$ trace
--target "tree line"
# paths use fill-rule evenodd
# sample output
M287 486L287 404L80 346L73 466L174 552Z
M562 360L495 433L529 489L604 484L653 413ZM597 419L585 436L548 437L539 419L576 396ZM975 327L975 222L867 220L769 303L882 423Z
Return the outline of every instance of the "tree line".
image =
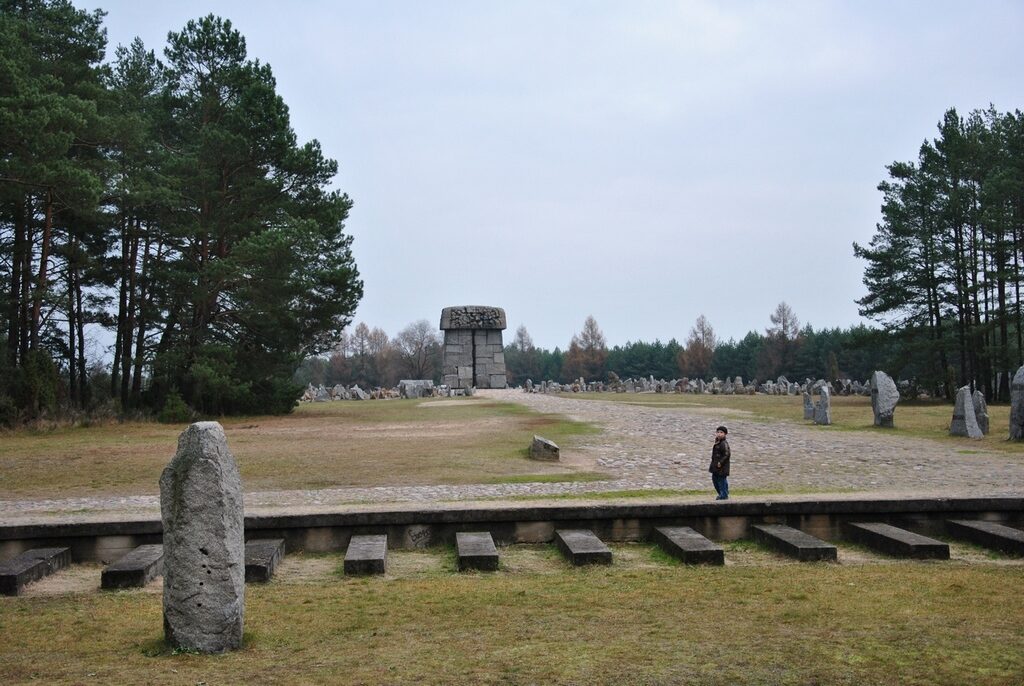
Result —
M875 319L900 343L907 362L916 365L922 382L949 398L957 387L969 384L983 391L988 399L1008 400L1013 371L1024 362L1024 320L1021 291L1024 274L1024 113L1000 113L992 107L962 117L954 108L947 111L938 125L938 137L922 143L916 161L894 162L887 167L888 177L877 186L883 195L882 218L868 246L854 245L855 256L866 260L863 280L868 292L859 302L861 315Z
M913 378L917 372L916 366L906 364L902 341L881 330L860 325L842 329L815 329L809 325L801 327L796 315L787 303L781 302L769 317L770 324L763 333L752 331L739 340L719 341L711 324L704 315L699 315L682 345L674 338L667 342L629 342L609 348L595 319L591 316L586 319L580 333L573 336L566 351L541 349L535 346L525 326L520 326L504 351L510 385L522 385L527 379L569 383L581 377L588 381L607 381L612 373L621 378L653 377L667 380L681 377L710 379L740 376L746 381L776 379L784 374L789 380L851 378L866 381L875 369L893 370L898 378Z
M366 390L380 387L391 388L401 379L430 379L440 384L441 375L442 341L441 334L424 318L408 325L392 338L380 327L371 328L362 321L350 332L342 332L339 341L328 355L308 357L296 370L293 380L302 386L308 385L332 387L338 384L349 386L355 384Z
M301 389L291 376L302 359L334 347L363 293L344 223L352 204L345 194L329 189L338 164L324 156L317 141L298 142L269 65L248 58L244 38L224 19L210 15L169 34L162 61L139 40L115 50L113 61L105 62L106 40L102 10L82 11L65 0L0 0L0 422L11 423L63 408L90 408L111 398L122 411L160 409L172 394L202 414L290 411ZM101 364L96 341L112 339L112 365Z

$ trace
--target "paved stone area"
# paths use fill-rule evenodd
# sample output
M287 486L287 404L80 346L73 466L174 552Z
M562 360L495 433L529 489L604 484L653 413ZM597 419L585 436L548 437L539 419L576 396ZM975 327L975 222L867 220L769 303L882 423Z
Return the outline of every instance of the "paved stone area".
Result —
M245 494L246 514L268 514L432 507L468 507L470 500L554 496L628 490L670 489L697 492L672 499L711 499L714 493L706 470L716 425L726 423L733 455L730 490L757 489L746 498L879 497L962 497L1024 494L1024 455L979 451L965 439L963 445L814 426L798 422L757 422L744 412L706 408L654 407L624 403L531 394L513 390L483 390L477 395L523 404L542 412L554 412L601 426L603 433L581 437L571 449L563 449L563 458L590 465L587 470L610 474L610 481L584 482L454 485L249 492ZM79 498L27 501L0 500L0 523L15 524L51 521L159 518L159 499L154 495L107 498Z

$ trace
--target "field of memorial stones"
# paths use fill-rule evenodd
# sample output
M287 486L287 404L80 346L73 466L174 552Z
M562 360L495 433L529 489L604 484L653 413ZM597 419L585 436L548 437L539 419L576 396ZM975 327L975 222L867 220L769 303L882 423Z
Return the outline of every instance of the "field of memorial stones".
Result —
M664 541L604 542L582 530L547 543L492 546L494 572L465 571L461 541L419 549L385 549L372 539L329 553L271 550L260 583L257 541L246 546L245 621L240 650L207 657L165 643L161 598L166 575L148 574L137 589L100 590L105 564L75 562L0 599L0 682L13 683L159 682L360 683L851 683L1014 683L1024 671L1024 601L1017 591L1024 574L1024 556L951 538L923 540L897 532L907 546L925 546L925 554L877 546L867 532L847 527L839 540L823 542L792 530L755 527L741 540L710 540L690 532L665 533L691 549L682 555ZM506 390L469 398L307 404L288 417L253 417L223 422L231 449L238 459L244 489L309 488L332 485L472 484L490 480L533 485L594 475L594 465L535 462L524 455L533 435L540 432L568 449L599 446L610 430L640 433L677 424L681 412L706 422L731 421L750 450L754 426L792 427L817 435L919 441L922 447L946 444L954 459L970 461L980 441L947 437L940 422L951 406L918 404L897 408L894 429L873 429L868 397L835 398L833 425L816 427L802 419L799 397L570 394L572 400L613 400L605 408L661 409L640 426L572 421L580 404L556 396L530 397L531 409L513 403L518 391ZM141 423L8 434L2 445L3 477L18 498L62 498L68 493L109 495L152 492L184 426ZM32 460L50 470L48 477L33 474ZM1015 465L1020 459L1012 452L1001 456Z

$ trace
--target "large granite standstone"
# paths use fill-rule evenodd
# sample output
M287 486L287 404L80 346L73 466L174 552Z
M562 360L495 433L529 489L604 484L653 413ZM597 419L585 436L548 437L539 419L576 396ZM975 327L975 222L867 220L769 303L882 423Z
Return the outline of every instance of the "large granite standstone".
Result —
M950 436L964 436L974 439L981 439L984 435L977 421L973 396L969 385L962 387L957 391L953 415L950 426Z
M162 473L160 483L164 560L163 614L166 640L172 647L206 653L216 653L241 648L243 632L245 579L242 487L237 465L229 450L223 429L218 422L200 422L191 425L180 436L176 455Z
M1011 406L1009 432L1009 440L1024 440L1024 366L1020 366L1013 377L1011 387Z
M893 379L883 371L875 371L870 378L871 400L874 417L874 425L881 427L894 427L894 411L899 399L899 391Z

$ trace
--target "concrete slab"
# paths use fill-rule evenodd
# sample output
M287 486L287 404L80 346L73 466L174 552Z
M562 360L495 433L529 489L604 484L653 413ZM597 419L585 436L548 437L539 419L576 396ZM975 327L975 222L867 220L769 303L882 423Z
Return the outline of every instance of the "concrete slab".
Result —
M951 536L1012 555L1024 555L1024 531L993 522L978 520L947 520L947 532Z
M575 566L579 566L591 564L612 564L612 552L591 530L578 529L555 530L555 541L558 548L569 561Z
M344 561L344 574L349 575L363 575L384 574L386 570L387 536L383 535L356 535L351 537Z
M687 564L699 564L724 565L724 553L723 549L690 527L656 527L654 531L652 538L665 552Z
M458 559L458 564L460 571L471 569L486 571L498 570L499 556L490 532L457 532L456 537L456 543Z
M789 526L776 524L758 524L751 527L755 540L767 545L782 553L802 561L837 561L837 550L835 546Z
M285 539L259 539L248 541L245 545L245 582L267 582L271 580L278 564L285 553Z
M117 589L143 587L163 573L163 546L159 544L151 544L139 546L105 568L101 573L101 588L110 590Z
M68 566L71 562L71 550L67 547L29 549L0 564L0 595L16 596L20 594L25 585L33 581L40 579Z
M950 559L949 546L943 542L903 529L888 524L876 522L844 522L844 533L850 539L884 553L900 557L908 557L916 559Z

